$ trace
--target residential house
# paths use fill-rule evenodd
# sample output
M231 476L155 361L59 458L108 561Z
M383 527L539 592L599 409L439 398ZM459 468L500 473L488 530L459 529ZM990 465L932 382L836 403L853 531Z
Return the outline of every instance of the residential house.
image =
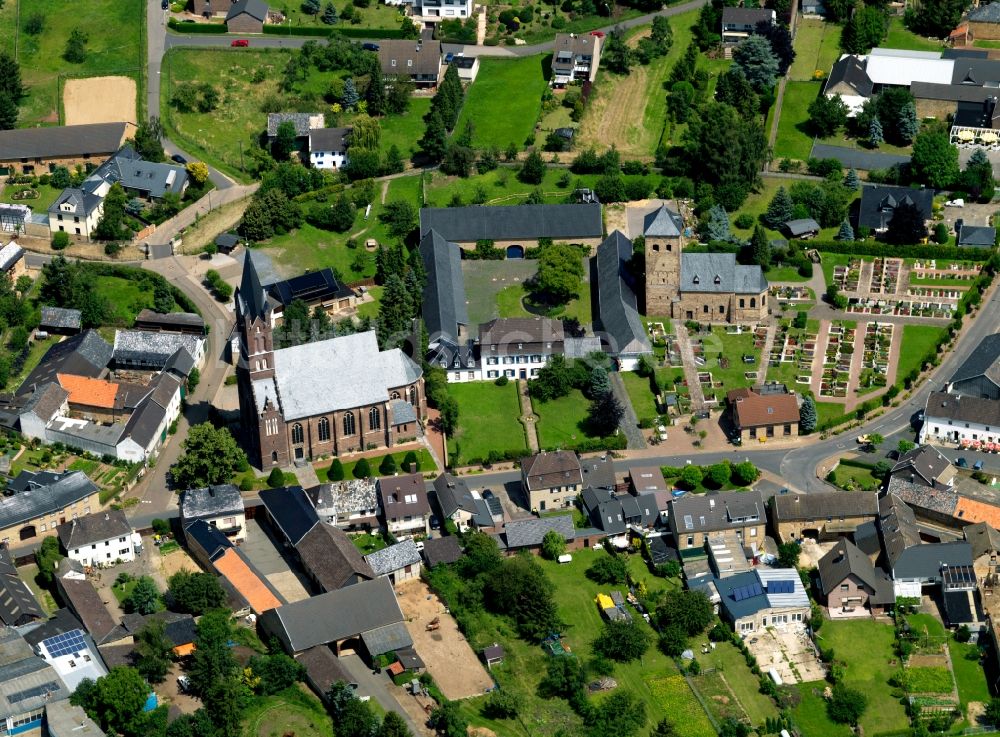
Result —
M392 0L386 5L411 5L411 17L414 22L423 25L424 29L432 29L443 20L460 20L472 18L474 14L474 5L472 0Z
M416 40L380 40L377 53L384 77L409 79L417 88L429 88L436 87L442 75L442 51L440 42L420 39Z
M138 330L154 332L179 333L201 336L206 335L206 328L204 318L195 313L181 312L163 314L149 309L143 309L137 315L134 322L134 327Z
M762 550L766 533L767 517L764 501L759 491L751 490L747 492L734 492L717 494L697 495L690 494L671 500L668 525L678 551L698 554L704 549L709 534L730 530L736 533L743 546L756 550Z
M318 112L311 113L269 113L267 119L266 134L269 142L273 142L277 136L279 127L284 123L293 123L295 130L296 139L308 139L311 131L325 128L325 114Z
M580 460L574 451L555 451L539 453L521 460L521 475L522 487L531 511L543 512L572 506L583 486L583 480Z
M948 382L947 391L951 394L995 400L1000 400L1000 332L984 337L965 361L957 370Z
M230 540L241 542L246 540L246 519L243 498L238 488L230 484L194 489L183 491L180 502L180 517L182 529L186 529L189 524L197 520L203 520L220 531Z
M1000 2L992 2L990 3L980 4L969 11L967 15L969 30L973 37L980 40L1000 40Z
M42 305L40 313L39 329L52 334L65 335L74 335L80 332L82 325L82 314L80 310Z
M493 380L503 376L513 379L536 379L540 370L551 360L552 356L564 354L564 333L561 320L535 317L531 318L499 318L479 325L479 357L477 379ZM456 380L461 380L462 375L459 371Z
M776 22L776 14L774 10L755 7L723 7L721 26L722 43L727 44L736 44L753 34L758 23L767 23L773 26Z
M568 550L581 549L583 541L582 537L578 542L572 514L559 515L508 521L501 532L496 536L502 549L508 554L512 555L525 550L534 553L541 552L543 540L549 532L556 532L566 544Z
M847 105L849 117L855 117L860 111L866 101L872 96L874 85L865 69L865 58L850 54L844 54L834 64L824 85L823 94L829 98L838 97Z
M471 527L490 528L494 525L493 517L486 502L478 491L471 490L466 480L443 472L435 480L433 484L443 521L451 520L461 532Z
M743 444L758 440L764 443L767 439L797 437L799 433L800 412L797 394L788 392L782 384L766 384L757 386L752 389L738 389L728 392L727 397L730 417L735 434Z
M40 174L50 172L58 165L73 170L78 165L85 167L94 166L119 150L134 130L132 124L124 122L45 127L31 127L0 131L0 174Z
M16 283L19 277L25 275L27 272L24 249L15 242L12 241L0 248L0 274L5 275L8 277L12 285Z
M367 530L379 528L378 513L379 504L376 481L367 477L363 479L351 479L325 484L310 488L307 493L312 501L317 514L329 524L348 530L356 529Z
M236 0L228 10L225 20L228 33L264 33L263 27L268 18L269 5L261 0Z
M820 589L824 597L831 618L864 615L879 615L895 602L892 583L880 569L876 569L870 558L846 538L842 538L818 562Z
M633 247L631 241L620 231L615 230L597 249L596 263L598 303L597 308L597 322L603 350L615 358L620 370L635 370L642 356L651 356L653 352L651 344L639 315L635 290L635 276L631 270Z
M418 472L401 475L382 477L377 480L377 488L379 504L379 515L387 532L397 537L408 535L428 535L430 531L430 508L423 476Z
M613 545L624 548L630 544L630 531L639 534L644 534L655 526L660 518L654 495L638 497L627 494L617 494L608 488L588 487L583 490L579 500L582 510L592 524L592 529L580 531L577 538L583 538L580 547L587 547L590 543L589 535L596 532L599 537L607 537Z
M97 512L74 519L58 526L57 530L60 542L68 557L80 562L83 566L99 568L116 564L132 562L143 547L140 534L134 530L123 510L109 510L104 512Z
M522 257L525 249L537 246L539 239L548 238L557 241L577 243L589 246L597 246L603 238L602 209L599 203L584 204L514 205L501 208L477 205L451 208L421 208L419 230L422 238L432 230L448 241L472 250L479 240L492 240L495 247L506 249L508 256Z
M631 465L628 469L628 475L630 492L634 495L653 494L670 491L659 466Z
M915 206L921 213L925 222L929 222L932 217L932 206L934 193L933 189L916 189L884 185L870 187L863 187L855 229L865 228L877 235L884 234L889 226L896 208L905 204Z
M974 226L965 224L962 219L958 219L955 224L956 238L956 245L959 247L994 248L996 245L996 228L987 226Z
M890 570L906 549L923 543L913 510L900 497L893 493L887 492L879 496L879 516L877 522L877 530L881 537L880 547L873 552L868 547L863 548L873 562L877 561L882 569ZM859 538L861 526L854 535L859 548L866 542L864 537Z
M316 646L327 645L339 656L346 645L348 650L357 652L369 662L380 655L411 647L412 642L390 580L379 578L318 595L271 610L261 616L259 623L266 636L275 638L289 654L295 655Z
M364 560L370 567L376 577L387 577L395 587L403 582L419 578L421 570L421 555L413 540L404 540L364 556Z
M90 240L103 213L103 197L83 190L79 188L66 188L62 192L48 209L48 218L50 233L65 232Z
M20 578L12 556L7 546L0 545L0 624L6 627L15 627L25 625L45 618L45 614L41 608L33 592L26 582Z
M609 453L599 456L580 457L579 461L582 473L583 486L614 491L618 490L618 486L615 471L614 461Z
M993 577L993 581L1000 571L998 559L1000 555L1000 531L984 522L967 525L963 530L964 539L970 544L974 571L978 580L984 580L988 577Z
M445 536L428 539L424 541L423 556L428 569L440 564L451 564L457 562L464 554L457 536Z
M813 218L804 218L802 219L796 219L785 222L782 229L788 237L798 239L809 239L818 236L821 229L819 224Z
M452 62L455 66L457 70L459 78L462 82L471 84L477 78L480 66L480 62L478 57L460 54L455 56Z
M803 0L801 7L801 11L805 16L820 17L825 17L827 12L823 0Z
M150 201L162 200L166 195L183 195L189 184L190 179L186 167L170 163L145 161L130 145L126 145L105 161L81 184L83 191L105 197L112 184L119 183L128 195Z
M750 558L754 558L754 551L745 549L739 536L732 530L727 530L709 533L706 538L706 547L712 572L718 579L743 573L751 569Z
M4 494L0 499L0 544L12 544L55 533L58 525L72 519L89 514L100 507L99 488L81 471L65 471L61 472L41 471L37 472L21 471L17 476L9 481Z
M45 383L25 395L10 396L5 394L1 399L4 408L0 412L0 425L12 431L19 431L25 438L43 440L47 439L47 427L53 419L68 412L68 393L56 383Z
M339 170L345 167L349 162L348 155L349 139L353 128L321 128L319 129L311 129L308 134L310 163L314 168L321 169Z
M781 542L795 541L807 537L819 540L837 539L842 536L851 536L860 524L877 519L878 511L878 501L876 492L844 492L838 491L803 494L790 493L774 496L772 502L772 518L776 535Z
M211 525L202 518L186 524L183 529L186 548L193 558L202 566L209 570L212 566L212 561L233 545L218 528Z
M556 35L552 60L552 77L551 84L555 87L563 87L572 82L594 82L599 66L602 41L602 37L594 34L560 33Z
M942 392L932 392L928 397L918 440L923 443L954 444L964 447L974 444L992 444L1000 441L1000 400L986 399L970 396L955 395Z
M83 625L84 629L91 635L98 646L118 641L126 635L123 628L117 623L105 604L93 583L83 575L78 563L67 558L62 560L57 570L56 583L59 597Z
M344 285L330 267L315 271L311 271L289 279L276 282L264 286L270 308L271 327L276 327L283 324L284 311L295 301L302 301L309 307L310 315L318 308L331 317L351 310L357 305L358 295L354 290ZM298 328L304 332L308 332L310 326L304 325Z
M188 334L119 329L115 331L115 337L113 351L113 360L117 369L161 371L177 350L183 349L193 358L196 365L203 364L206 341L204 337Z
M52 665L39 656L18 630L10 627L0 628L0 731L9 734L41 734L46 708L53 703L68 700L71 693Z
M732 625L737 634L744 637L771 627L781 630L792 629L803 629L811 616L811 608L809 598L796 569L779 569L760 567L750 571L713 581L720 597L720 615Z
M956 471L951 462L932 446L923 445L903 455L892 468L886 488L913 509L917 516L937 524L959 527L982 520L981 515L984 511L988 517L991 506L975 500L962 497L957 494L954 484ZM963 520L958 516L967 514L968 518ZM959 504L964 506L959 512Z
M891 572L896 597L918 598L922 595L924 587L941 587L942 593L972 590L976 587L971 545L966 541L955 542L924 544L909 547L893 562Z
M53 617L40 625L25 632L25 639L35 650L42 659L52 666L67 688L74 691L85 678L95 681L108 673L93 637L73 615L65 609L57 610Z
M209 18L215 16L226 16L236 0L195 0L194 10L199 13L204 17Z

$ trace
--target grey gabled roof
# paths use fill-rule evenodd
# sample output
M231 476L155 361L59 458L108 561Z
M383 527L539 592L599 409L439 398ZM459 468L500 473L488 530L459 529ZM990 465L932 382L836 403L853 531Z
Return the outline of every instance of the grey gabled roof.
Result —
M283 123L288 122L293 123L295 127L296 137L307 137L312 129L311 126L312 119L324 114L317 112L312 113L269 113L267 120L267 134L271 137L276 137L279 126Z
M63 190L54 202L48 207L48 212L53 213L63 212L60 206L66 204L71 204L74 208L72 215L85 218L95 212L102 203L104 199L90 192L77 188L68 188Z
M123 432L123 436L130 438L142 448L147 449L151 448L164 425L167 415L166 407L155 401L151 393L139 406L128 419Z
M410 40L388 40L384 39L379 41L379 47L377 52L383 75L389 76L400 75L416 75L427 76L432 75L436 78L440 72L442 61L442 50L440 41Z
M349 138L354 128L347 127L345 128L323 128L310 130L309 135L309 146L311 152L320 151L346 151L349 144Z
M760 266L737 265L735 253L684 253L681 257L681 270L680 291L686 293L759 294L767 289L768 283Z
M436 478L433 484L437 495L438 502L445 517L449 517L460 509L468 513L475 514L478 508L475 504L475 499L467 483L464 479L444 473Z
M503 531L503 535L507 549L511 549L540 546L546 534L550 531L556 532L566 541L571 541L576 536L572 514L561 514L546 517L507 521Z
M80 310L75 309L50 306L42 306L39 326L43 328L54 327L68 329L80 329L82 324L82 314Z
M746 525L745 520L757 520L759 524L766 524L767 518L766 508L762 497L758 489L745 492L728 492L716 494L700 495L689 494L673 499L670 503L669 517L671 526L679 535L694 531L705 532L741 528Z
M422 316L432 344L442 340L454 344L458 339L460 325L469 325L464 280L461 264L461 249L455 243L449 243L437 230L429 230L421 239L419 248L427 278L422 307Z
M992 227L982 226L972 226L963 224L958 228L957 243L958 246L963 246L993 248L995 244L996 236L996 229Z
M303 565L324 591L332 591L345 587L355 579L359 580L375 578L375 574L358 549L344 532L338 528L324 523L318 523L300 539L295 548Z
M34 594L25 582L19 576L10 553L6 546L0 545L0 623L7 626L18 626L46 617Z
M110 153L118 150L125 136L128 123L98 123L64 126L19 129L0 131L0 161L5 161L24 158L31 159L40 158L75 157L86 154L93 156Z
M167 360L164 364L162 371L185 379L189 376L196 365L194 357L184 348L178 348Z
M267 18L269 8L267 4L261 0L237 0L232 6L226 16L226 21L228 21L244 13L264 23Z
M361 637L366 649L372 656L376 656L405 649L412 648L413 643L405 623L401 622L396 622L361 633Z
M886 229L891 221L894 210L902 204L907 203L915 205L927 221L932 217L933 189L917 189L905 187L880 185L872 187L863 187L862 191L857 224L876 230Z
M580 495L580 501L584 511L596 529L601 531L608 535L616 535L624 533L628 527L622 503L610 490L586 487Z
M104 512L98 512L90 514L71 520L59 525L57 529L58 537L64 548L68 551L84 546L118 537L131 535L133 529L126 516L124 511L111 509Z
M970 543L972 551L972 555L974 559L978 558L988 552L1000 550L1000 532L985 522L981 522L965 526L963 532L965 539Z
M951 383L962 382L982 376L985 376L1000 386L1000 332L983 338L966 360L956 371L950 380Z
M114 155L108 159L88 177L88 182L95 182L99 180L110 183L120 183L123 188L148 192L151 197L159 198L169 193L181 194L188 179L188 174L185 167L167 163L145 161L129 146L125 146Z
M0 248L0 272L5 272L9 270L19 261L24 257L24 249L19 246L16 242L12 241Z
M894 493L888 491L879 500L879 512L878 527L882 535L882 544L889 567L899 558L903 551L910 547L923 544L913 511L907 504Z
M126 330L118 329L115 334L113 356L116 362L138 363L162 368L178 349L183 349L193 356L199 353L199 347L204 339L198 336L184 333L171 333L140 330Z
M908 547L893 564L892 574L894 579L937 579L940 575L943 566L973 566L972 549L968 541L927 544Z
M773 497L775 514L777 521L800 520L813 520L823 517L849 517L870 516L874 518L878 511L878 501L876 492L839 492L820 492L805 494L784 494Z
M486 239L504 241L521 239L533 241L545 237L561 240L580 238L600 238L603 233L602 210L599 204L545 204L539 205L519 205L492 207L478 205L452 208L423 208L420 212L420 232L422 236L435 229L447 240L461 242L473 242Z
M190 547L196 545L201 549L208 560L214 560L220 552L232 547L231 543L224 533L203 519L199 519L184 526L184 533Z
M183 492L180 503L180 509L181 517L185 522L197 519L204 519L231 514L244 514L244 503L239 489L231 484L223 484L205 488L189 489Z
M626 264L631 258L633 250L631 241L620 231L615 230L597 249L598 306L598 319L609 343L613 354L652 354L652 348L638 313L636 297L627 279Z
M951 462L936 449L929 445L923 445L909 451L900 457L891 469L891 475L912 473L918 475L928 486L933 484L943 473L951 468Z
M413 540L408 539L366 555L364 558L376 576L382 576L400 570L407 566L419 564L421 560L421 556Z
M5 529L42 516L52 514L97 492L98 488L82 471L67 471L59 473L44 471L37 472L23 471L9 483L7 489L9 495L0 497L0 529Z
M296 546L302 539L319 521L319 517L309 497L300 485L291 487L261 490L259 496L271 519L290 545Z
M315 596L270 610L261 615L260 621L266 632L276 635L291 652L300 652L314 646L332 643L405 621L390 583L386 578L378 578Z
M683 231L683 221L679 215L671 210L664 204L657 209L643 217L643 235L647 237L680 237Z
M995 23L1000 23L1000 2L992 2L994 3L983 4L969 11L967 19L972 22Z
M93 378L100 377L111 360L114 350L95 330L89 329L55 344L48 349L39 364L29 375L18 389L17 394L25 394L31 391L33 387L48 383L58 383L56 373L64 373Z
M928 397L925 409L925 418L972 423L990 426L1000 426L1000 401L970 396L955 395L942 392L933 392Z
M848 54L840 58L833 66L824 87L824 94L838 84L845 84L855 91L860 97L870 97L873 91L874 84L865 70L864 64L857 56Z
M771 22L776 14L774 10L757 7L723 7L722 20L723 27L730 24L741 25L746 24L753 25L762 21Z
M786 222L784 226L790 237L794 238L811 233L817 233L821 230L819 224L812 218L804 218L802 219L797 219Z
M47 383L36 388L22 407L20 415L33 414L41 420L47 423L57 415L69 396L68 392L59 385L54 383Z
M454 563L462 557L463 553L459 539L455 536L445 536L447 537L433 538L425 540L423 554L428 566L432 567L438 564L447 564Z
M877 588L879 584L879 578L871 561L859 548L845 538L840 538L836 545L827 552L820 560L818 564L818 570L820 578L821 589L826 596L836 588L850 575L854 575L873 589Z

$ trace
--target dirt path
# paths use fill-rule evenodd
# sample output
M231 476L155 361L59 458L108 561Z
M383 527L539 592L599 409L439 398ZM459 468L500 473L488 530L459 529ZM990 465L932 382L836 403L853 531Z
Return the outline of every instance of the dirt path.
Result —
M134 122L136 118L136 101L137 89L135 80L122 76L106 76L80 79L70 79L65 81L63 90L64 124L69 125L111 122Z
M207 213L194 224L186 229L182 236L182 242L181 253L188 254L198 253L218 235L229 230L237 225L250 201L250 196L237 201L228 203Z

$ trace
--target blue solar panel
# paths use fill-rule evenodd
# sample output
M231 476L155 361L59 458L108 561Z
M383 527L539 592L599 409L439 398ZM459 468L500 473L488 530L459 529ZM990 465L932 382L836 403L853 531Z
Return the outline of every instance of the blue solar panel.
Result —
M775 594L783 594L794 593L794 582L790 580L776 580L768 583L768 592Z
M54 636L46 639L42 642L52 657L59 657L65 655L79 653L87 649L82 630L77 629L72 631Z

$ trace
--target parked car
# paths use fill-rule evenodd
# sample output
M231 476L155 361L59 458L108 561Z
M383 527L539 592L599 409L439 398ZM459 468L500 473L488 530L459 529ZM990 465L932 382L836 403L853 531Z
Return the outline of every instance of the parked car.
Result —
M179 675L177 681L178 691L182 693L188 693L191 685L189 677L186 675Z
M188 162L184 157L179 154L175 154L171 156L171 160L178 164L184 165Z
M455 57L454 53L450 52L449 52L445 54L444 61L445 64L449 64L453 61Z
M164 10L168 10L170 6L170 0L162 0L161 5L161 9Z
M590 32L590 35L600 38L604 38L605 37L605 33L599 30L595 30Z
M363 50L372 51L379 51L380 48L379 45L371 42L365 42L361 45Z
M955 462L955 465L960 468L968 468L967 460L963 457L958 457Z
M231 47L249 47L249 40L245 39L236 39L231 42Z
M976 461L973 466L973 469L977 471L981 471L983 469L984 465L983 461Z

